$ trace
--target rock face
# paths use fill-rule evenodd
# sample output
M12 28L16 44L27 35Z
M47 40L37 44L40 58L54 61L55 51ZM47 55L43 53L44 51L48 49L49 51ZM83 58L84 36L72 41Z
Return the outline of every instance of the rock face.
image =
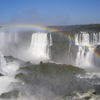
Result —
M0 73L0 76L2 76L4 75Z
M5 59L7 63L11 62L15 62L19 63L20 67L24 67L32 64L31 63L30 61L25 62L25 61L19 59L12 56L4 56Z
M1 94L0 98L1 96L1 99L5 99L3 100L7 99L5 100L11 99L16 100L18 98L18 94L19 92L15 90L5 93Z
M88 91L87 92L82 94L78 93L75 94L77 94L76 98L78 99L76 100L99 100L100 98L100 94L97 94L97 91L94 89L92 89ZM73 97L72 98L73 100ZM74 96L74 98L75 98L75 97Z

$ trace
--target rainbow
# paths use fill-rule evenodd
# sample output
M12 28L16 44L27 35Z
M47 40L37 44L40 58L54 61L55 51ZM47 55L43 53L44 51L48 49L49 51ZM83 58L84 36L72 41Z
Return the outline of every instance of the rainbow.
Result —
M60 29L53 28L49 26L33 25L34 24L18 24L16 25L10 25L2 26L1 25L0 30L12 29L21 28L27 29L38 30L43 31L56 32L56 33L64 36L68 38L69 38L69 34L71 39L74 43L75 42L75 38L74 35L70 35L70 33L69 32L58 30ZM99 60L100 58L100 54L96 51L95 50L94 54ZM87 45L85 48L88 49Z
M35 29L39 30L43 30L54 31L59 31L56 29L44 26L37 25L27 24L14 24L16 25L11 25L1 26L0 29L4 29L17 28L21 28L32 29L35 30L33 29L37 30Z
M96 51L95 50L94 55L97 59L98 57L98 62L100 59L100 53L99 53Z
M32 30L30 29L34 30L43 31L54 32L58 34L60 34L69 38L69 32L58 30L60 29L49 27L51 26L43 26L30 24L17 24L13 25L8 25L0 27L0 30L15 29L22 29L20 28L24 29L22 28L27 29L29 29ZM71 37L72 41L75 41L74 37L72 35Z

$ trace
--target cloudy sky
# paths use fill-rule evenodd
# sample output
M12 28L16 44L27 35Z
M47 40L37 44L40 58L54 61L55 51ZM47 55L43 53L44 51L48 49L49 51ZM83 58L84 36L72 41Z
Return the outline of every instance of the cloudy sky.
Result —
M70 25L83 24L100 23L100 0L0 0L0 25L18 24L27 24L50 25Z

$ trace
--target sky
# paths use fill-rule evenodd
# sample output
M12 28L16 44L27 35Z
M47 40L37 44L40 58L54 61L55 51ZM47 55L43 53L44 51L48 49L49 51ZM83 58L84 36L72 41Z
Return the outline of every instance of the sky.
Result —
M51 26L62 25L72 25L89 24L94 24L99 23L100 25L100 0L0 0L0 25L4 25L21 24L26 24L43 25Z

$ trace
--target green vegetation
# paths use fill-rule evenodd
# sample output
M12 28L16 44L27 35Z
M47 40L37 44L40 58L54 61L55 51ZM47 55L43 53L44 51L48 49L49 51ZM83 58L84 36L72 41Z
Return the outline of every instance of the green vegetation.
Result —
M24 71L26 71L34 75L34 74L47 75L54 75L52 74L57 75L55 74L59 75L63 74L68 75L83 74L85 74L85 70L81 69L82 68L75 67L71 65L62 64L48 63L42 63L44 62L41 63L38 65L29 66L20 68L19 70ZM17 74L15 78L21 78L21 80L24 75L23 73L18 73L20 74Z
M50 74L55 73L64 74L69 75L78 74L82 74L86 72L84 70L77 67L75 67L71 65L62 64L48 63L43 63L38 66L40 70L41 73L46 74L48 74L52 73Z
M85 74L85 70L77 67L71 66L73 65L59 64L51 63L47 62L49 63L44 63L41 61L39 65L33 65L25 67L20 68L18 71L19 73L14 77L17 79L25 83L26 85L27 83L30 88L31 86L31 90L30 90L33 94L34 90L35 87L35 91L39 91L36 89L41 88L43 88L53 92L54 94L59 95L69 94L71 92L76 89L77 90L79 89L77 85L81 83L77 83L76 78L75 80L75 75L80 74ZM83 86L82 90L84 88ZM39 88L36 88L37 87Z
M12 99L13 97L14 100L18 98L18 96L19 92L16 90L14 90L9 92L3 93L1 94L0 98L6 100Z
M89 24L87 25L81 25L77 28L74 29L74 31L100 31L100 24Z
M61 31L69 31L67 32L74 31L100 31L100 24L87 24L83 25L76 25L62 26L51 26L51 28L55 28Z
M19 79L23 80L25 79L25 75L22 73L20 73L16 75L15 78L21 78Z

